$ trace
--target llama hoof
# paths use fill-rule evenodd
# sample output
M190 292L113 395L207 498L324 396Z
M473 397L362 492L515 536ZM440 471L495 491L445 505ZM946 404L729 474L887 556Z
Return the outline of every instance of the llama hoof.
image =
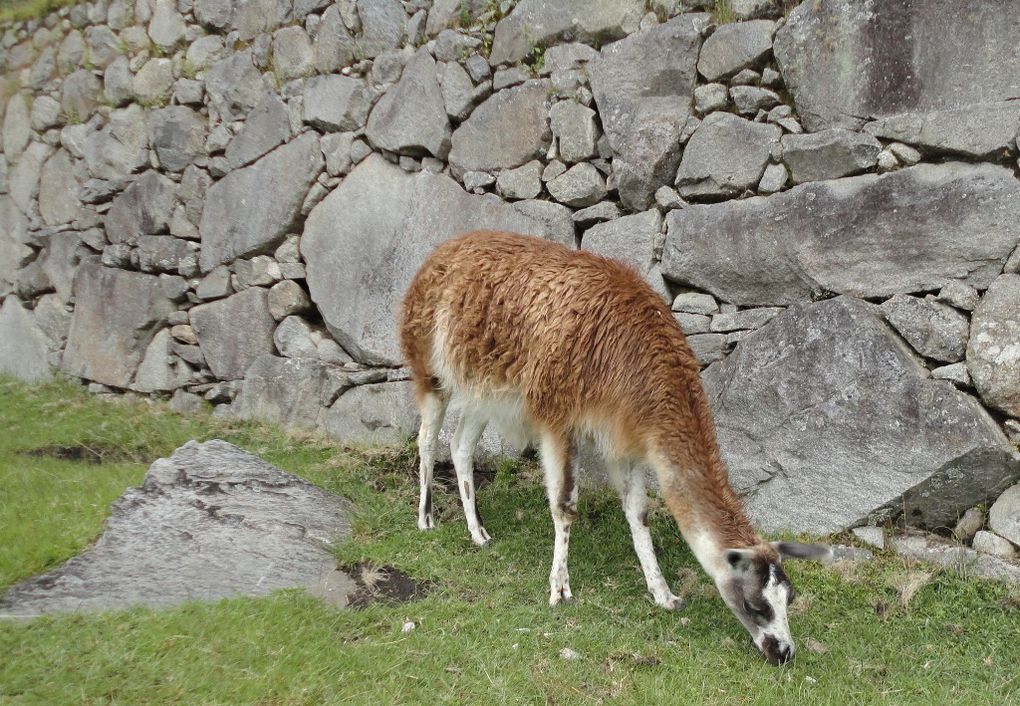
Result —
M423 517L419 517L418 522L418 528L423 531L427 531L433 529L434 525L433 519L431 515L427 515Z
M486 548L490 546L492 541L491 537L484 528L480 528L479 532L476 535L472 535L472 539L476 545L482 548Z
M560 605L568 605L576 603L575 599L570 592L569 588L553 590L550 596L550 606L553 607Z
M668 610L673 610L678 611L682 610L687 606L685 601L682 597L672 596L672 595L663 600L656 599L657 605Z

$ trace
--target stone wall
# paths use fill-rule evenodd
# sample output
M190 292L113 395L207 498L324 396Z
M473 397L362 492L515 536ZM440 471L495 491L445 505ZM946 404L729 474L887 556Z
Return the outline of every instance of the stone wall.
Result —
M732 18L709 2L657 0L340 0L98 0L2 30L2 151L0 171L0 369L31 380L63 371L99 392L168 397L180 410L211 402L218 413L316 428L354 442L395 442L415 432L416 420L393 329L398 302L415 269L434 245L466 229L497 228L526 232L629 261L669 300L702 363L727 462L756 519L768 529L828 531L905 513L911 523L950 527L963 509L992 500L1020 475L1020 463L1007 435L1020 435L1020 186L1016 175L1020 113L1020 5L1014 2L811 0L795 7L768 0L731 0ZM493 433L486 448L503 448Z

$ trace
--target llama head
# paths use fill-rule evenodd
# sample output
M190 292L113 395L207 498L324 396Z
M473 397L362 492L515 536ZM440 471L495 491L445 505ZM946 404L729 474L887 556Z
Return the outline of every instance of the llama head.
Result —
M725 568L716 578L718 588L724 601L748 631L755 645L770 664L779 665L793 658L795 650L788 623L788 606L793 601L795 593L789 578L782 568L782 558L825 559L832 551L825 545L808 545L790 542L775 542L754 547L725 550Z

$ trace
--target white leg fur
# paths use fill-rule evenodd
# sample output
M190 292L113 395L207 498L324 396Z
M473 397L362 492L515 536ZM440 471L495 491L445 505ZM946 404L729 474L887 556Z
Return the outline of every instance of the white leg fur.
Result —
M544 433L541 439L541 456L546 485L555 532L553 558L550 574L550 605L554 606L563 603L572 603L574 599L569 584L568 559L569 549L570 527L576 517L577 485L574 481L572 472L568 473L568 466L572 461L561 440ZM571 487L563 488L569 477Z
M491 538L483 526L477 511L477 503L473 479L473 460L475 448L489 420L474 414L466 407L462 412L451 442L451 454L457 477L459 491L469 532L474 543L483 547L490 543Z
M425 396L421 409L421 424L418 437L420 489L420 496L418 512L418 526L422 531L435 527L431 509L431 486L433 474L435 449L446 408L446 401L438 394L430 393Z
M672 593L659 568L647 522L647 498L644 475L642 470L624 462L607 462L611 480L620 495L623 509L631 531L634 547L646 580L647 587L657 605L670 609L679 609L683 607L683 600Z

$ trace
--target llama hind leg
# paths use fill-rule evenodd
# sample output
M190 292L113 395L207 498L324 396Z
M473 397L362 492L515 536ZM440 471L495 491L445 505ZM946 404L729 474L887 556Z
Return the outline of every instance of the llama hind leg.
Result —
M432 510L431 486L433 474L435 449L448 402L436 392L427 392L424 397L421 406L421 424L418 437L420 493L418 512L418 527L422 530L432 529L434 525Z
M555 530L553 558L550 574L550 597L549 602L551 606L574 601L569 584L568 563L570 528L577 515L577 488L572 467L574 452L572 441L567 437L551 433L543 433L541 440L541 457L550 507Z
M633 544L645 578L647 587L657 605L669 609L681 609L684 604L683 599L676 596L671 592L659 568L647 522L647 499L644 474L642 470L624 462L608 462L610 477L620 496L624 512L631 531Z
M480 416L465 408L462 412L451 442L451 453L467 525L473 542L479 546L485 547L489 545L491 538L484 527L478 509L473 477L474 452L478 442L488 422L486 418Z

